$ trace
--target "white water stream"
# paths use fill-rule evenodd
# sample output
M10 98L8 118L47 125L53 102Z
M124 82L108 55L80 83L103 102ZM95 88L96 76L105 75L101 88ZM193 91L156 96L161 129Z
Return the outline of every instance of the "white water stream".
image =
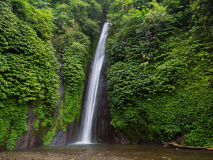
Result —
M82 118L82 123L81 132L79 136L79 142L75 143L78 144L91 144L92 142L91 137L93 117L95 108L96 98L98 86L98 84L103 63L105 55L105 49L106 41L108 33L108 23L105 23L102 30L101 36L99 40L92 66L92 71L89 78L88 89L86 95L86 99L84 108L85 110L82 115L83 119Z

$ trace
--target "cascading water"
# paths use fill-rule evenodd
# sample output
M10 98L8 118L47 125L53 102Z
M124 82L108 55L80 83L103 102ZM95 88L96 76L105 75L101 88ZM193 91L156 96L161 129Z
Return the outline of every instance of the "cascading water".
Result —
M94 112L95 108L97 91L101 70L103 63L105 55L105 49L106 41L108 33L108 23L105 23L102 30L101 36L99 40L98 45L96 50L94 59L92 67L92 71L89 80L88 89L86 95L86 99L85 104L84 106L85 110L82 115L82 123L80 135L78 144L88 144L92 143L91 140L92 125Z

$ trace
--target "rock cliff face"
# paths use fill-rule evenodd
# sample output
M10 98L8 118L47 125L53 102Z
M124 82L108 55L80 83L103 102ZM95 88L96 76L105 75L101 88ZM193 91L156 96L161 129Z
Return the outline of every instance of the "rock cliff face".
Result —
M106 54L104 61L101 72L99 82L95 109L93 122L92 133L93 131L92 138L95 142L102 143L111 143L124 144L128 144L133 143L126 139L121 135L115 132L114 128L110 125L111 118L110 111L108 104L107 91L107 80L105 74L105 73L107 69L108 58Z
M107 93L107 80L105 74L105 73L107 69L108 58L106 54L104 61L101 72L99 82L97 94L96 103L93 121L92 132L92 138L93 142L102 143L123 144L130 144L134 143L126 139L121 135L120 134L115 132L114 128L110 125L111 118L110 111L108 104ZM82 113L85 109L84 106L86 95L88 88L88 84L91 68L91 61L87 66L86 73L86 77L84 93L82 101ZM80 119L79 125L75 127L75 132L73 133L73 137L72 142L78 141L79 139L78 135L80 135L80 133L81 129L80 129L82 121L82 116Z
M57 133L54 137L51 143L49 144L52 145L65 145L71 142L73 138L73 135L75 127L76 121L73 122L67 125L66 132L63 132L62 130Z
M27 118L28 131L21 137L16 140L15 150L16 149L25 149L33 147L35 147L43 145L43 141L42 140L46 133L45 129L41 129L41 126L38 131L35 131L33 127L35 120L34 110L35 106L29 104L30 108L28 112L28 120ZM63 145L67 144L72 140L74 128L75 128L76 121L73 122L67 125L66 132L60 131L54 136L52 142L49 144L52 145ZM59 113L59 109L62 103L60 103L64 100L65 92L65 88L63 78L63 70L61 67L59 73L60 79L59 77L60 84L59 95L60 93L59 102L55 110L55 117L57 117ZM60 60L59 59L59 63L62 64L62 61Z
M34 135L34 132L33 125L35 121L34 112L32 111L34 111L33 107L31 108L30 108L27 115L28 117L27 123L28 127L28 131L21 137L16 140L16 144L14 148L17 149L24 149L36 146L39 144L38 140L38 136Z
M128 144L134 143L126 139L118 133L116 133L114 129L110 124L111 119L110 110L108 106L107 93L107 82L106 78L105 73L107 69L107 61L108 59L106 55L101 72L98 89L96 107L94 115L92 131L93 133L92 140L98 143L105 143ZM34 110L32 106L28 113L28 121L27 119L28 127L28 131L23 136L16 140L15 149L24 149L32 147L41 146L43 142L42 143L42 139L45 134L45 130L40 130L37 132L34 131L33 126L35 119L33 110ZM65 145L69 143L73 142L77 140L79 135L78 130L79 126L76 125L76 119L75 121L67 125L66 132L60 131L55 135L50 145ZM58 114L59 108L64 97L65 93L65 89L63 83L63 73L62 69L59 73L60 77L60 100L55 112L57 116ZM85 73L86 75L85 88L83 97L82 102L82 106L84 106L84 101L87 90L87 86L90 72L91 68L91 62L89 62ZM83 107L82 110L83 112Z
M66 130L66 132L64 132L61 130L58 132L56 134L53 138L52 143L51 141L50 145L65 145L69 143L72 139L74 130L76 123L76 121L73 122L67 125ZM63 78L63 69L61 68L59 73L60 77L60 88L59 92L60 96L59 104L57 106L56 112L56 116L58 116L59 112L59 108L61 107L61 103L64 99L65 93L65 88ZM62 64L62 62L63 61L59 60L59 63Z
M39 132L35 132L33 126L35 121L34 108L31 104L30 107L30 108L27 115L28 116L27 120L28 130L23 136L19 137L16 141L16 145L15 145L14 149L25 149L38 146L42 145L42 137L43 137L45 133L44 130L40 130Z

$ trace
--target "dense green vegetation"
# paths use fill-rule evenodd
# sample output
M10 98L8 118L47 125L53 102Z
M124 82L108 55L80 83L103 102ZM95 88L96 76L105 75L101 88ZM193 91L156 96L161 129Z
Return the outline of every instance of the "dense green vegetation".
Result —
M108 93L112 118L111 124L120 132L127 137L137 142L147 141L150 142L157 142L177 140L183 144L202 146L213 146L213 52L213 15L212 0L167 0L151 1L143 0L139 1L135 0L131 1L127 0L114 0L110 7L108 17L111 24L107 46L107 53L109 56L109 67L107 72L108 84Z
M35 135L38 134L45 145L49 144L52 140L53 136L60 130L66 131L66 125L72 122L80 113L82 94L84 88L85 70L87 61L91 59L97 37L99 33L99 26L102 22L99 20L103 18L102 5L94 0L45 0L5 0L0 2L0 90L0 145L9 149L13 149L15 144L15 140L23 135L29 129L26 123L27 117L27 113L30 108L33 108L36 120L34 124ZM59 103L59 91L60 83L65 86L65 95ZM63 80L58 79L60 74ZM55 108L60 104L59 109Z
M1 2L0 10L1 14L0 25L1 38L0 43L1 46L0 51L0 77L1 88L0 92L1 96L0 101L0 121L1 125L0 130L0 144L2 145L7 144L7 149L12 149L15 144L15 140L27 131L26 120L26 114L28 110L28 106L37 106L35 111L40 122L43 127L51 126L53 124L51 115L57 102L58 96L58 88L59 86L57 73L59 68L56 57L54 55L54 49L50 41L51 33L51 26L53 26L51 13L45 11L37 10L25 1L13 1L11 5L7 3ZM13 9L19 5L20 9L16 12L12 12ZM18 11L23 19L19 19L16 15Z
M183 144L202 146L213 146L213 26L213 2L208 0L74 0L2 0L0 4L0 138L0 148L14 149L15 141L28 131L27 114L30 109L34 111L34 133L44 145L48 145L52 140L54 135L61 130L66 131L66 126L79 116L81 107L82 96L84 85L86 64L92 57L103 20L107 17L110 23L109 36L107 44L107 53L109 57L109 66L106 74L108 81L108 96L112 119L111 123L116 130L128 138L138 143L143 142L158 142L175 140ZM59 91L60 87L65 94L60 98Z

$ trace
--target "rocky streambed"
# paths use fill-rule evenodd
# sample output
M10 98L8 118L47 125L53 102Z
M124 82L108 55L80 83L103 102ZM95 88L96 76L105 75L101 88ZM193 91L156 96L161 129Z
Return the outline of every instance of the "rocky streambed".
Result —
M53 146L33 148L25 150L20 150L8 151L0 152L0 160L131 160L129 159L136 160L194 160L213 160L213 152L204 150L197 150L179 149L177 150L173 148L165 148L161 145L115 145L103 144L81 145L75 145L71 145L63 146Z
M20 152L4 152L0 153L0 159L3 160L93 160L91 159L98 160L125 160L130 158L131 160L131 157L128 158L115 156L116 155L105 155L101 153L95 154L97 153L86 153L86 152L79 155L80 154L75 154L69 153L71 154L65 153L59 153L49 152L45 153L39 152L24 152L18 151Z

